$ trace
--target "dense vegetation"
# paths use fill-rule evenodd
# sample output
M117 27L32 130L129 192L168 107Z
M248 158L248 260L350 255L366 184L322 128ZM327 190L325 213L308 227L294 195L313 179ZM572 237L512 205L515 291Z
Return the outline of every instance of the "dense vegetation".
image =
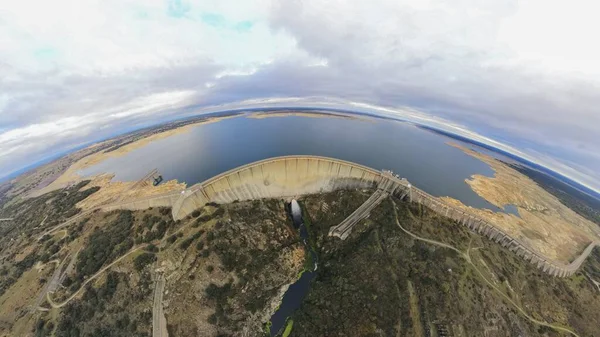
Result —
M156 255L152 253L144 252L143 253L137 256L134 260L134 266L137 271L141 271L142 269L156 260Z
M90 181L83 181L78 184L69 188L64 189L51 192L38 197L25 199L9 203L4 205L0 212L0 217L5 218L13 218L13 221L3 222L0 228L0 239L6 239L15 238L23 232L29 237L42 232L46 229L57 225L80 212L76 205L80 201L99 190L99 187L93 187L82 190ZM6 248L6 244L1 244L0 249Z
M174 336L218 335L223 336L259 336L263 330L265 312L269 312L281 287L294 281L304 265L303 247L299 240L298 234L291 226L291 222L284 211L282 202L278 200L263 200L251 202L241 202L224 205L208 205L188 219L189 227L183 237L176 238L173 245L166 245L165 255L173 251L175 256L183 256L180 279L170 281L177 284L177 291L170 292L167 299L171 303L179 303L166 310L169 333Z
M116 217L116 219L101 229L96 229L90 236L86 245L79 255L76 267L79 282L82 282L85 277L90 276L97 272L103 266L108 263L125 254L128 250L132 248L134 243L131 235L132 233L133 217L131 211L119 211Z
M70 302L62 311L57 326L56 337L76 337L85 336L92 337L119 336L128 337L133 336L146 337L151 335L150 330L152 314L147 309L143 311L144 306L148 307L152 291L150 276L146 274L142 275L138 284L134 285L126 274L113 272L109 272L103 285L98 288L88 286L81 300Z
M267 302L275 293L276 289L265 291L262 284L257 284L254 280L260 278L261 274L267 273L271 270L273 262L277 260L283 248L299 243L299 237L293 231L289 231L291 223L287 223L286 227L274 227L265 222L264 219L273 219L273 215L280 211L281 205L275 200L265 200L264 202L258 201L251 203L240 203L232 204L228 211L230 216L237 222L225 225L217 221L212 231L207 232L206 239L208 246L202 253L206 255L210 252L214 252L220 259L225 271L232 272L237 276L238 282L229 281L221 286L210 284L206 289L206 298L214 302L215 308L215 313L209 317L209 322L236 331L240 327L235 315L231 315L234 303L242 306L248 313L254 313L264 308ZM265 235L274 239L278 232L285 235L279 237L278 241L272 241L268 250L260 249L252 244L252 236ZM220 208L211 216L216 217L224 214L224 209ZM258 231L250 236L248 230ZM250 229L247 224L254 224Z
M158 215L148 214L144 215L141 222L141 226L136 227L135 232L135 244L154 242L152 241L163 239L168 230L176 224L170 216L170 209L162 207L158 209Z
M63 244L71 241L80 233L82 225L74 226L74 230L66 238L59 240L53 240L48 236L41 239L42 244L37 246L19 261L15 262L17 255L24 246L20 245L29 245L35 237L47 229L60 223L81 211L74 205L99 189L95 187L81 191L90 181L84 181L74 186L45 194L39 197L26 199L3 205L0 217L13 218L13 220L2 222L0 228L0 253L2 257L0 261L0 296L38 261L45 263L56 257Z
M37 313L28 330L35 336L73 337L86 336L151 336L153 279L151 266L158 258L172 278L167 283L167 317L171 336L194 336L203 334L196 324L200 321L221 336L253 334L265 321L282 286L294 281L302 267L292 267L292 259L303 261L302 246L280 200L261 200L220 205L212 204L196 211L181 222L172 221L168 208L91 214L70 225L65 237L49 234L16 259L23 249L13 251L7 240L33 239L47 228L78 212L74 205L92 190L78 191L83 185L19 203L21 210L8 204L5 217L14 215L22 229L11 223L0 229L4 253L0 266L0 295L36 263L63 259L66 254L64 247L82 234L87 237L74 268L75 276L66 278L63 285L71 289L56 291L71 294L88 278L138 245L148 244L114 269L110 269L85 287L82 299L75 299L56 313ZM318 274L287 332L292 336L503 336L507 335L560 336L554 329L533 324L481 277L480 271L501 291L536 319L572 328L583 336L600 336L600 289L589 280L600 280L600 249L596 249L579 273L567 279L549 277L498 245L470 232L466 228L417 205L389 199L377 207L367 219L357 225L351 236L345 241L327 236L330 226L338 224L369 197L370 191L338 191L304 197L301 203L310 228L310 242L319 253ZM403 226L418 235L443 242L469 254L477 269L457 252L415 239L398 228L394 207ZM587 217L594 217L592 201L582 201L583 196L571 196L560 201L578 203ZM37 210L54 207L64 213L51 213L44 225L37 228L45 215ZM566 192L555 186L557 196ZM52 266L43 272L51 275Z
M470 232L466 228L417 205L396 201L400 223L415 234L451 245L463 252L468 251L477 268L472 267L460 254L452 250L414 239L396 226L391 200L385 201L372 212L370 218L357 225L349 238L344 242L327 236L328 225L337 223L337 218L328 212L322 212L324 196L309 196L303 203L309 213L320 251L320 264L317 276L301 307L293 316L294 324L290 336L377 336L381 335L402 336L458 335L467 336L503 336L510 335L547 336L563 336L553 329L533 324L485 282L477 270L481 271L496 287L513 299L536 319L571 327L584 336L600 335L600 319L597 314L600 309L600 293L584 274L600 275L600 257L597 250L595 257L586 263L584 271L569 279L553 278L532 267L520 258L498 245Z

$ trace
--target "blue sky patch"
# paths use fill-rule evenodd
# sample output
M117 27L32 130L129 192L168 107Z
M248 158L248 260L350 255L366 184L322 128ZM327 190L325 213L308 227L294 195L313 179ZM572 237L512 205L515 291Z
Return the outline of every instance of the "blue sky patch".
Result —
M218 28L224 27L226 24L226 20L222 15L213 13L205 13L201 14L201 21L211 26Z
M179 18L183 17L184 16L190 11L191 7L189 3L181 0L170 0L168 3L168 15L172 17Z
M236 30L239 32L247 32L253 27L254 23L250 21L240 21L242 22L238 22L235 26L235 30Z
M46 61L55 59L58 53L56 49L51 47L42 47L44 48L39 48L34 50L33 54L35 58L42 61Z

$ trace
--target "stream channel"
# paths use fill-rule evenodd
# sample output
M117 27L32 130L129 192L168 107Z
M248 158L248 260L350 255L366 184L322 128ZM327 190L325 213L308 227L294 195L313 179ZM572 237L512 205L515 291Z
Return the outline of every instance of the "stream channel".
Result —
M311 261L314 263L310 270L306 269L295 283L291 284L286 292L278 309L271 318L271 324L270 333L271 337L279 335L285 326L288 317L292 315L295 310L299 308L310 287L311 280L317 275L318 257L316 253L309 242L309 234L302 218L302 213L299 204L293 199L290 208L294 226L299 232L301 238L306 250L309 252Z

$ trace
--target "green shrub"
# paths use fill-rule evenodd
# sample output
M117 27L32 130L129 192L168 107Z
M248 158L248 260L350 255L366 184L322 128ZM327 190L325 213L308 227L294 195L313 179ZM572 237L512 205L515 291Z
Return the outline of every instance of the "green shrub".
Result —
M209 242L213 241L215 239L215 235L213 231L207 233L206 240Z
M84 276L92 275L97 272L104 265L112 261L126 253L133 245L132 231L133 217L131 211L121 211L116 219L110 224L102 229L95 229L93 233L89 236L88 242L84 249L80 252L76 268L78 275L82 280Z
M150 244L146 246L145 249L146 250L149 252L155 253L159 251L158 246L157 248L154 244Z
M212 215L213 217L213 218L222 216L225 212L226 211L222 208L218 208L218 209L214 211Z
M190 246L193 241L193 237L183 240L179 245L179 248L183 250L185 250Z
M138 272L142 270L147 265L155 261L156 257L153 253L144 252L136 257L134 260L134 266L135 268Z

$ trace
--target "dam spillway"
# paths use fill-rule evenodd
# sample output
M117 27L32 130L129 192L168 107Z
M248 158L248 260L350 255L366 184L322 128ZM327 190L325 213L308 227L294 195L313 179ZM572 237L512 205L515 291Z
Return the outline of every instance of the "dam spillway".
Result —
M580 256L568 265L548 259L491 223L467 211L449 204L413 186L405 179L401 179L389 171L380 171L358 164L332 158L313 156L283 156L264 160L252 163L230 170L180 192L156 196L102 207L104 210L123 209L145 209L151 207L172 207L172 215L175 220L183 219L194 211L210 202L219 203L227 203L266 198L294 198L304 195L322 193L346 189L374 189L378 195L394 195L423 205L439 214L450 218L473 231L500 244L541 270L553 276L564 277L574 274L581 266L586 258L599 243L591 243ZM345 239L349 234L354 224L364 218L384 198L370 198L371 202L360 208L341 224L332 228L330 234Z
M296 199L293 199L290 206L291 210L292 217L294 221L295 222L299 224L303 222L302 217L302 212L298 202L297 203Z

